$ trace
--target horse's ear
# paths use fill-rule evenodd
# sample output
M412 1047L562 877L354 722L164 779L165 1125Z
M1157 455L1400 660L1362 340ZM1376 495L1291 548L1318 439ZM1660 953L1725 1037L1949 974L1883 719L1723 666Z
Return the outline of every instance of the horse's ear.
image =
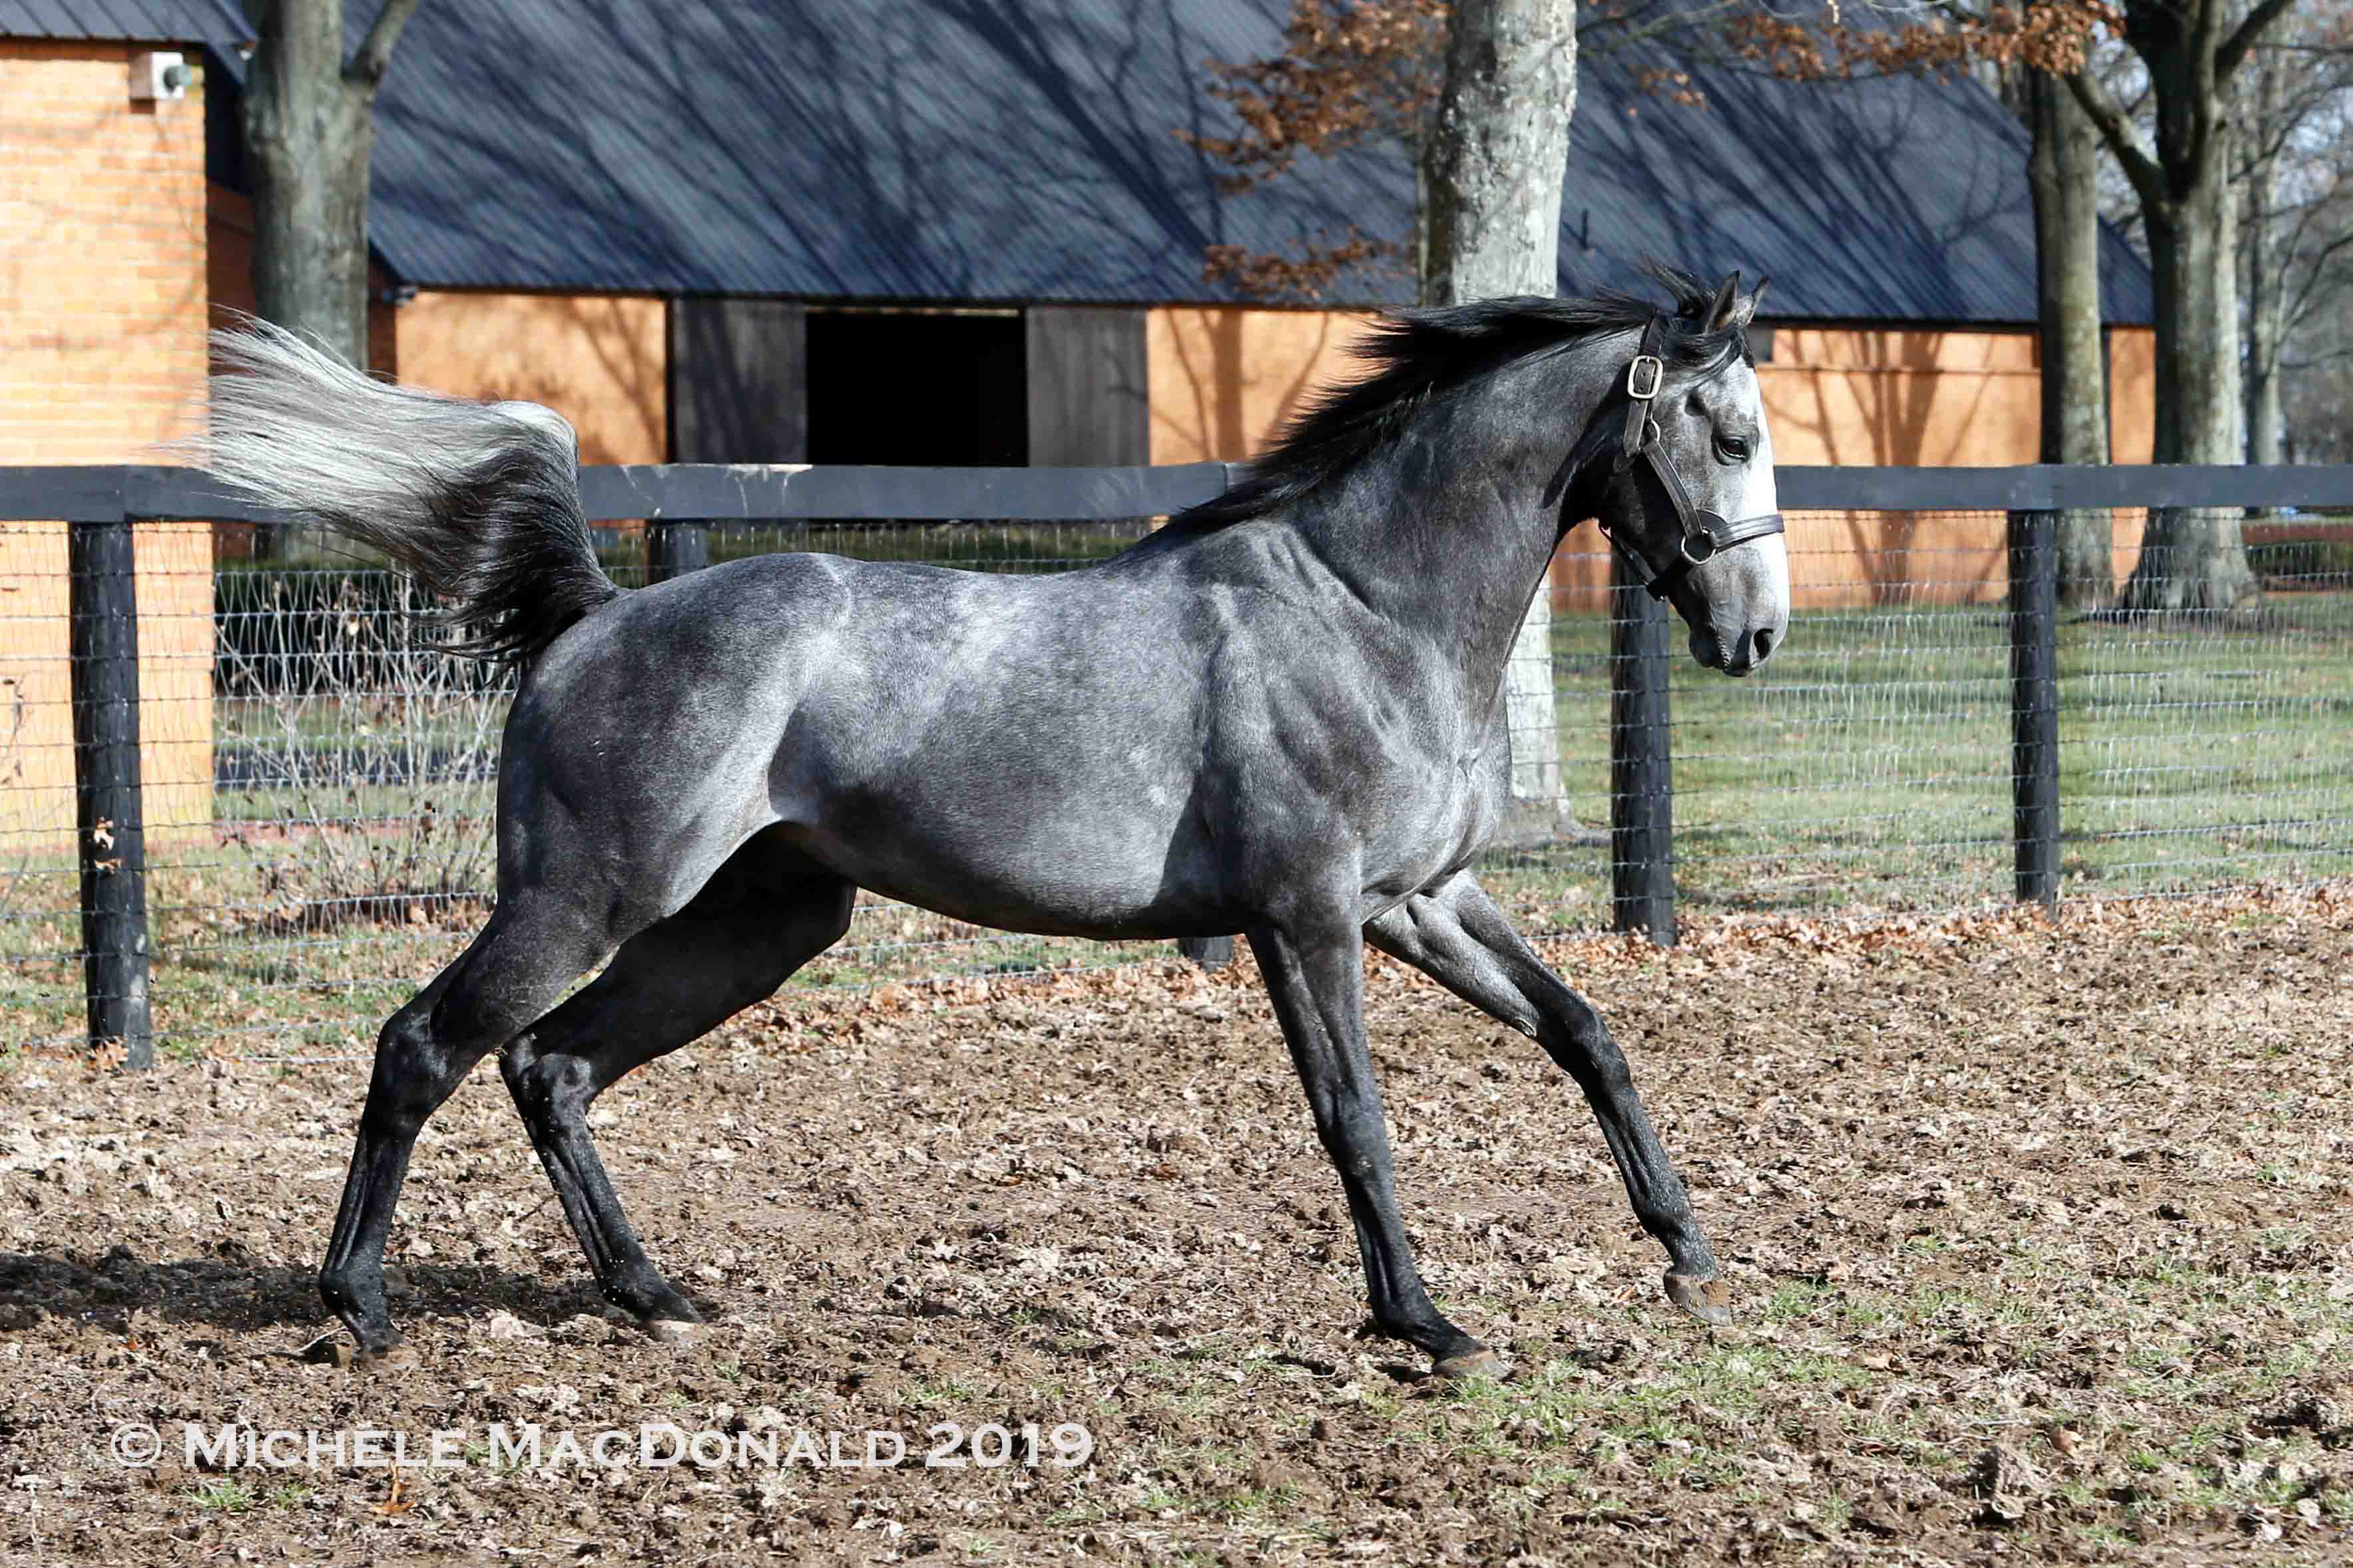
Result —
M1734 305L1738 296L1739 274L1736 269L1720 286L1703 318L1704 330L1711 332L1724 330L1732 324Z
M1757 310L1770 285L1770 276L1761 277L1758 286L1736 304L1735 314L1737 322L1745 328L1753 321Z

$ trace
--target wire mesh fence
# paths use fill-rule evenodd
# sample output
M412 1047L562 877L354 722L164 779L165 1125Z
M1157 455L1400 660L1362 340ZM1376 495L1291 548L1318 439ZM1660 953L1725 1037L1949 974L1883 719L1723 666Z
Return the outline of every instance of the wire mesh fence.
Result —
M2010 516L2001 511L1790 513L1788 520L1795 616L1787 643L1753 676L1732 681L1683 658L1670 663L1675 897L1687 910L1725 913L1821 910L1864 917L2007 900L2013 877L2012 647L2005 546ZM2061 816L2059 870L2063 898L2186 893L2260 880L2306 879L2353 874L2353 517L2275 515L2240 522L2258 593L2235 607L2130 615L2115 605L2062 606L2055 628ZM1610 819L1610 626L1598 584L1607 574L1588 537L1574 536L1559 562L1551 640L1564 792L1562 831L1549 843L1512 845L1493 874L1513 889L1523 919L1567 928L1608 917ZM2136 564L2143 512L2100 512L2121 584ZM1514 745L1540 738L1521 725Z
M139 759L155 1040L163 1051L305 1058L364 1052L380 1021L461 947L492 899L496 752L511 683L438 652L402 578L299 538L262 563L244 525L135 524ZM2010 897L2013 857L2012 637L2003 512L1792 513L1793 626L1787 645L1755 676L1732 681L1679 656L1669 663L1675 897L1703 916L1799 910L1865 915L1995 902ZM2234 608L2143 616L2063 608L2056 625L2063 896L2129 896L2353 873L2353 518L2273 516L2246 522L2247 560L2263 592ZM105 820L78 826L67 525L0 522L0 1045L79 1046L87 1037L82 834L116 832ZM1547 797L1519 800L1485 871L1492 886L1531 930L1588 931L1610 920L1613 635L1607 562L1590 529L1572 536L1555 569L1549 635L1529 651L1549 664L1551 712L1516 711L1515 750L1556 755ZM1142 521L710 524L698 542L710 564L784 549L1019 573L1061 571L1103 559L1146 531ZM1174 950L1001 935L880 900L862 898L849 938L793 982L815 986L1022 972ZM627 585L665 570L659 542L640 526L599 531L607 570ZM2141 538L2139 513L2109 516L2121 579Z

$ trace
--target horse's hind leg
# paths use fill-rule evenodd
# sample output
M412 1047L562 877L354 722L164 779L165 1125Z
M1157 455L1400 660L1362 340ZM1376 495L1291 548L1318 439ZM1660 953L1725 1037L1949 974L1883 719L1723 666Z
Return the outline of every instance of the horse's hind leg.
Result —
M322 1298L353 1331L364 1358L380 1355L399 1342L385 1303L381 1258L415 1142L423 1124L482 1057L543 1010L602 954L604 939L587 921L555 900L526 895L501 904L467 950L383 1026L347 1181L319 1281Z
M510 1043L501 1060L503 1077L604 1295L652 1329L700 1321L693 1309L651 1264L627 1218L591 1139L585 1114L597 1094L637 1067L690 1042L776 989L790 973L837 941L847 929L855 888L770 836L741 847L685 908L626 942L601 976Z
M1430 892L1416 895L1367 926L1366 936L1377 947L1419 968L1466 1001L1534 1038L1579 1085L1593 1110L1640 1222L1670 1253L1665 1289L1676 1305L1705 1323L1729 1321L1728 1298L1707 1238L1634 1088L1627 1061L1597 1011L1551 970L1466 872Z

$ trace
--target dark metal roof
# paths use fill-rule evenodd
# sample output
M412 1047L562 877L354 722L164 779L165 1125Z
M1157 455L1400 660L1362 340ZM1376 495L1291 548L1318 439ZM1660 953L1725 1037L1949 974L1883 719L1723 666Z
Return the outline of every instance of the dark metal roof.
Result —
M1224 109L1204 91L1206 58L1246 59L1280 47L1281 0L428 0L406 30L380 105L371 239L394 273L418 286L755 294L852 300L1207 302L1231 296L1201 281L1203 247L1229 243L1262 252L1347 229L1402 237L1410 227L1410 173L1400 155L1310 160L1274 187L1225 197L1213 164L1178 142L1179 131L1223 129ZM2023 323L2036 316L2025 135L1989 95L1967 81L1898 78L1821 87L1700 71L1704 110L1639 92L1605 61L1582 70L1564 215L1563 285L1631 284L1644 258L1775 279L1767 313L1781 319ZM2109 320L2146 323L2154 309L2148 268L2110 232L2103 264ZM0 0L0 19L32 4L73 13L172 7L155 0ZM1333 303L1401 303L1410 290L1402 276L1360 279ZM226 5L185 5L231 18L219 42L243 31ZM353 5L354 36L375 7Z
M202 43L220 37L226 29L241 28L236 0L0 0L0 37L117 41Z

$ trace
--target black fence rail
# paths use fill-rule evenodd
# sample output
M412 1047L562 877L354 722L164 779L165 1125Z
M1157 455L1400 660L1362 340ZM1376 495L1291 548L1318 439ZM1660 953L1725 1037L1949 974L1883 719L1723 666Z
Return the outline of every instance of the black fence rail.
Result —
M1873 911L2151 892L2353 870L2353 468L1783 469L1799 620L1790 642L1757 678L1734 683L1692 667L1663 608L1618 575L1588 530L1564 546L1532 687L1550 699L1514 715L1515 756L1543 759L1489 875L1526 922L1549 931L1606 925L1673 942L1680 909ZM87 1040L144 1062L158 1034L194 1051L235 1037L292 1056L353 1047L475 924L487 903L501 683L417 637L412 586L380 566L297 552L295 565L237 559L252 529L282 527L184 468L0 468L0 1007L16 1044ZM582 496L617 580L648 582L742 554L797 548L997 570L1052 571L1102 558L1232 480L1226 464L1163 468L929 469L694 467L584 468ZM2152 616L2086 613L2062 601L2056 530L2095 515L2129 560L2148 509L2196 509L2244 533L2263 595L2245 606ZM872 902L818 976L841 982L1071 963L1066 944L986 938L922 913ZM1187 948L1215 963L1226 942Z

